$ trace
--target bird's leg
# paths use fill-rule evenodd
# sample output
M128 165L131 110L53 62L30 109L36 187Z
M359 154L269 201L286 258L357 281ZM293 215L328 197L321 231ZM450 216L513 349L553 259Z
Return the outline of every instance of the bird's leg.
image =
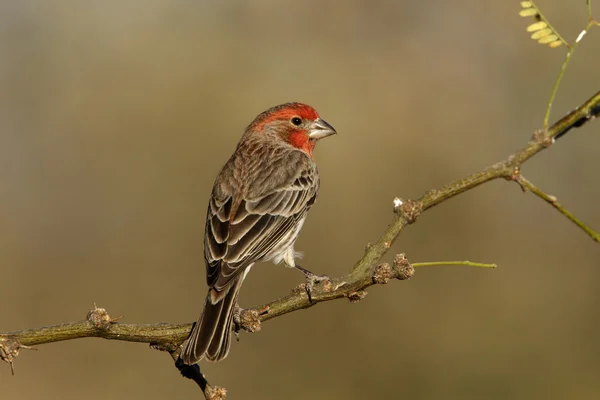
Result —
M315 284L325 281L330 281L329 277L325 275L320 276L315 274L308 270L298 265L294 266L299 270L304 273L306 279L305 288L308 298L309 302L312 303L312 290Z
M237 341L239 342L239 333L241 329L241 314L244 310L239 306L237 302L236 302L234 306L233 313L233 320L234 326L233 330Z

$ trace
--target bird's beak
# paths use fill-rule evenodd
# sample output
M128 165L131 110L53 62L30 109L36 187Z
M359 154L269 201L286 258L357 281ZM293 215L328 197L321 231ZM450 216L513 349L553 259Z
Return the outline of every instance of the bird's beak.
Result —
M309 130L308 135L310 139L316 140L321 139L326 137L337 133L335 129L331 125L321 118L317 118L312 124Z

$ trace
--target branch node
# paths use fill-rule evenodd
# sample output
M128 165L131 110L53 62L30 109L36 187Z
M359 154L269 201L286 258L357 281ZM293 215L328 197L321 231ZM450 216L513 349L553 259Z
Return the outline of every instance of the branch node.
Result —
M549 147L555 142L554 138L550 136L548 130L544 129L539 129L533 132L532 139L535 143L542 145L545 149Z
M399 207L408 224L414 223L417 219L422 211L423 207L422 203L418 201L407 200Z
M519 180L521 176L520 171L520 167L518 166L514 166L510 177L511 180L517 181Z
M224 388L216 386L207 386L205 392L205 396L206 400L226 400L226 398L227 390Z
M90 310L86 316L86 320L93 325L96 329L103 330L109 329L111 324L116 320L111 319L107 311L103 308L99 308L95 305L94 308ZM120 317L116 319L123 318Z
M261 329L261 322L260 317L265 314L269 313L269 306L262 307L261 309L242 309L236 305L236 309L234 312L234 319L235 329L237 333L241 329L251 333L259 332Z
M14 368L13 364L14 360L19 354L20 349L24 349L37 350L35 348L21 344L16 338L10 337L6 337L4 338L0 338L0 360L7 362L10 366L12 375L14 375Z
M375 270L373 277L373 282L376 284L386 284L393 276L393 270L391 266L387 263L381 263Z
M508 180L516 182L520 187L523 192L527 192L527 189L524 184L523 184L519 166L514 166L511 175L506 179Z
M351 303L356 303L366 297L367 293L365 290L360 290L352 292L346 294L346 296Z
M414 268L409 262L406 258L404 252L396 255L394 259L393 266L396 271L398 275L398 280L406 280L410 278L414 275Z

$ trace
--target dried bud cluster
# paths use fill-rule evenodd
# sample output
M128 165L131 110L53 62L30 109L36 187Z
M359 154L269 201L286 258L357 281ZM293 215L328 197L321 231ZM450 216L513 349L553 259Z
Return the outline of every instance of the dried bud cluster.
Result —
M261 322L259 317L263 313L253 309L248 310L241 310L239 313L239 321L236 321L242 329L248 332L254 333L261 330Z
M16 338L10 337L5 337L0 339L0 360L7 362L10 366L12 375L14 375L14 371L13 364L14 360L19 354L20 349L29 349L36 350L30 346L22 345Z
M373 282L376 284L386 284L393 276L393 270L391 266L387 263L383 263L378 266L375 270L373 277Z
M352 292L348 294L347 293L347 297L351 303L355 303L363 299L367 294L367 292L363 290L359 290L359 291Z
M225 388L219 387L207 386L206 390L205 391L205 396L207 400L226 400L226 395L227 391Z
M95 307L89 311L86 317L87 321L91 323L95 328L100 329L106 329L110 327L112 320L107 311L103 308Z
M406 200L400 207L404 216L409 224L414 223L417 219L422 211L423 206L420 201Z
M414 274L414 268L409 262L406 258L404 253L400 253L395 256L393 264L395 270L397 271L399 280L405 280L411 278Z

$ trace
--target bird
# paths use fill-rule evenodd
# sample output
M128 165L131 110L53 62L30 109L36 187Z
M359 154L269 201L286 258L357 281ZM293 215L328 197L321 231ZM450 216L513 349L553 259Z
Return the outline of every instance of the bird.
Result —
M209 201L205 227L204 252L208 290L203 311L182 347L180 358L186 365L193 365L203 359L214 362L224 359L229 353L233 320L240 288L251 267L257 262L268 261L298 269L305 274L307 298L312 302L311 293L314 284L329 278L314 274L296 264L295 259L299 254L294 249L294 245L309 210L317 199L320 183L318 170L313 155L316 141L337 133L335 129L320 116L314 108L306 104L295 102L275 106L259 114L246 129L232 155L222 168L216 178Z

